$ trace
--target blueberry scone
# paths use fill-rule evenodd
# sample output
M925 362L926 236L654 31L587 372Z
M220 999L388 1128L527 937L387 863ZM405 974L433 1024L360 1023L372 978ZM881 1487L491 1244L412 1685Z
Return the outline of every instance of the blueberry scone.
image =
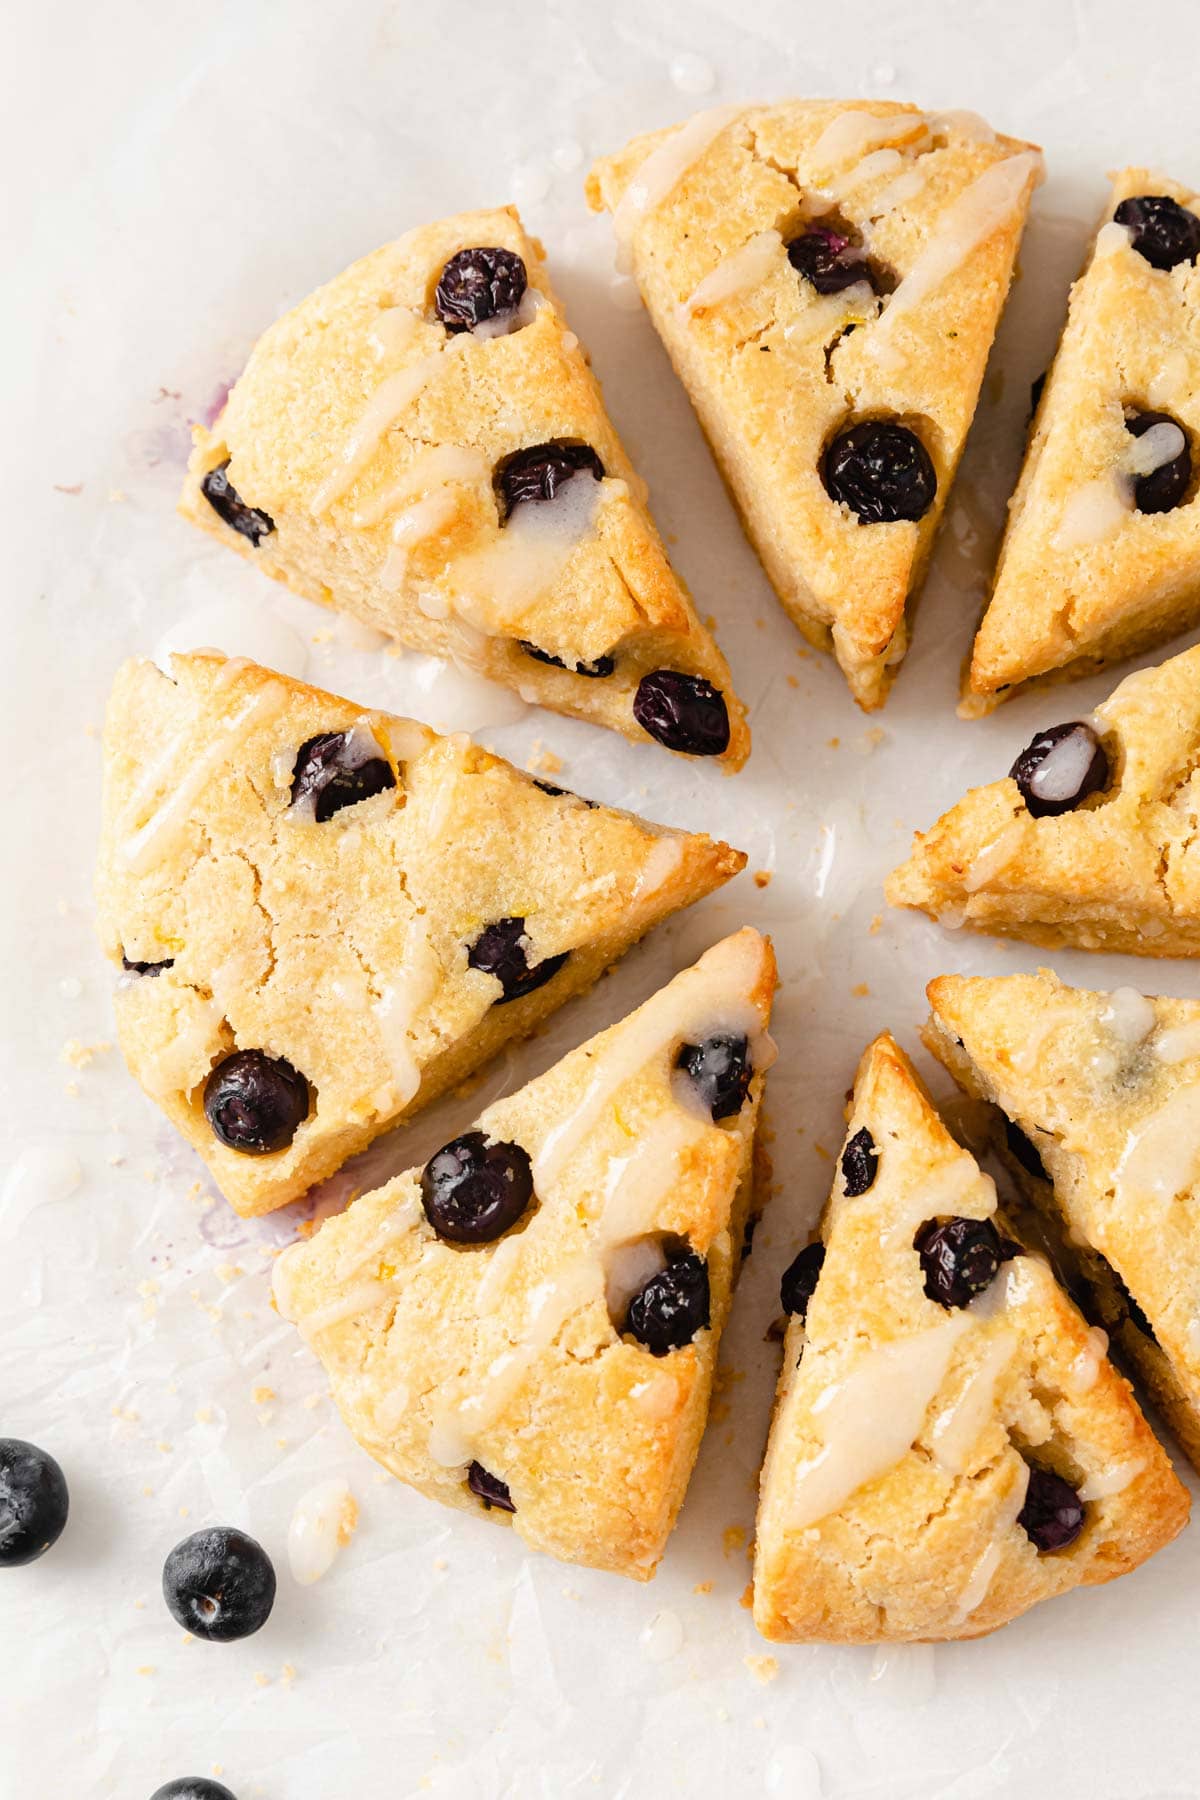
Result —
M904 1056L885 1034L864 1055L848 1110L849 1130L818 1240L801 1251L782 1279L782 1300L789 1317L781 1376L761 1487L754 1574L754 1618L769 1639L869 1642L976 1637L1010 1621L1043 1598L1127 1573L1172 1539L1186 1522L1189 1501L1123 1379L1106 1359L1104 1335L1091 1329L1058 1285L1048 1263L1011 1237L991 1180L949 1135Z
M704 1429L717 1350L750 1210L752 1147L765 1074L774 1053L767 1030L776 969L769 944L749 928L718 944L624 1021L586 1043L529 1085L493 1106L427 1162L366 1196L279 1257L274 1285L278 1310L296 1324L329 1373L335 1400L356 1439L393 1474L430 1497L511 1524L531 1548L645 1581L653 1575L678 1512Z
M1200 652L1193 650L1127 678L1093 714L1047 726L1019 752L1006 778L971 791L927 832L917 834L910 860L889 877L885 891L891 904L922 909L945 924L1027 939L1035 944L1168 957L1200 955Z
M835 655L860 706L879 707L907 645L906 603L919 586L972 417L994 332L1006 297L1040 157L1028 144L994 134L975 114L932 115L889 102L795 101L767 107L718 108L671 129L642 136L594 167L587 187L591 205L612 211L621 264L635 274L646 306L694 405L743 522L783 605L806 638Z
M598 383L550 285L541 245L526 235L514 208L459 215L416 230L357 263L267 329L211 431L198 427L180 508L185 515L304 596L345 611L408 645L453 659L549 707L737 769L748 755L749 737L726 664L672 567L647 509L645 492L607 416Z
M1158 643L1200 621L1200 513L1193 502L1193 438L1200 421L1200 202L1191 190L1142 168L1120 171L1084 271L1072 290L1067 322L1039 403L987 606L971 657L962 711L982 713L1031 680L1072 678Z
M115 999L119 1037L131 1071L211 1168L220 1190L246 1216L285 1204L587 987L655 922L726 881L746 859L707 837L666 830L538 783L460 736L441 738L420 724L363 708L251 664L207 652L172 658L173 679L145 660L127 663L117 676L106 721L104 818L97 884L100 938L123 973Z
M1200 1469L1200 1002L1146 997L1127 987L1107 994L1071 989L1045 970L1038 975L991 979L944 977L931 983L927 1044L969 1093L992 1103L1005 1116L1008 1153L1028 1197L1057 1229L1065 1255L1091 1290L1101 1318L1160 1406L1193 1463Z

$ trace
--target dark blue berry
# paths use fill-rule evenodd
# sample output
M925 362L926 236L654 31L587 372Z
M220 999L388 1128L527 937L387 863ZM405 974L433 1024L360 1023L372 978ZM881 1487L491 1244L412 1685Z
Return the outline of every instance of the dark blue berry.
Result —
M68 1487L61 1468L53 1457L28 1441L12 1438L0 1438L0 1567L22 1566L36 1561L57 1541L67 1522L69 1507Z
M805 1320L809 1303L816 1289L826 1254L825 1246L818 1240L802 1249L784 1273L780 1286L781 1303L786 1314Z
M914 1238L914 1248L918 1251L924 1276L924 1291L929 1298L947 1309L962 1308L990 1285L1012 1248L1002 1241L991 1219L953 1217L944 1220L932 1219L922 1225Z
M315 822L324 823L341 809L396 786L396 777L389 763L382 756L360 761L354 759L351 731L319 734L302 744L294 762L290 805L314 795Z
M199 1777L183 1777L169 1782L155 1790L150 1800L236 1800L236 1796L223 1784L209 1778Z
M246 1154L270 1154L288 1147L309 1111L309 1088L306 1080L287 1060L271 1057L259 1050L246 1050L233 1053L214 1068L205 1083L203 1107L212 1131L225 1146Z
M243 501L228 479L229 458L208 473L201 480L201 489L207 501L227 525L246 538L257 548L262 538L274 532L275 526L273 519L263 510L252 507Z
M553 440L545 443L528 446L505 457L496 467L493 478L500 505L502 521L507 520L518 505L551 501L559 489L575 475L587 471L597 482L604 478L604 467L595 450L587 444L566 440Z
M444 265L435 290L435 310L449 332L460 332L515 310L523 298L527 284L527 271L522 258L514 252L500 247L472 247L458 252Z
M1136 478L1134 484L1134 497L1137 510L1145 514L1159 514L1175 509L1184 501L1191 484L1192 462L1187 433L1184 431L1184 445L1176 456L1149 473ZM1125 422L1127 431L1139 438L1154 425L1163 423L1178 424L1167 412L1145 411L1128 417Z
M444 1145L424 1167L420 1180L423 1208L430 1223L441 1238L456 1243L474 1245L492 1241L510 1229L524 1214L533 1196L532 1168L527 1152L517 1143L500 1140L492 1141L482 1131L472 1130Z
M667 748L687 754L703 756L721 755L727 749L730 737L728 710L723 695L704 678L670 669L658 669L641 678L633 704L634 718L649 735Z
M1056 1473L1031 1465L1027 1495L1017 1520L1040 1553L1051 1553L1064 1549L1076 1540L1083 1528L1086 1510L1075 1488Z
M198 1531L176 1545L164 1562L162 1584L165 1602L174 1619L194 1636L209 1641L233 1641L254 1634L268 1621L276 1594L276 1576L269 1556L255 1540L234 1528L217 1527Z
M710 1324L710 1292L707 1262L692 1251L676 1256L660 1271L648 1279L630 1301L623 1329L658 1358L685 1346Z
M787 244L787 253L790 264L820 295L836 294L863 280L876 287L875 272L862 251L854 247L846 235L825 227L813 226Z
M747 1037L720 1032L698 1044L684 1044L678 1054L676 1066L688 1075L715 1122L738 1112L743 1104L754 1072Z
M1116 208L1113 219L1130 230L1133 249L1155 268L1166 271L1183 262L1194 263L1200 251L1200 218L1169 196L1144 195L1126 198Z
M875 1182L879 1161L879 1154L869 1128L862 1127L849 1139L842 1153L841 1166L845 1194L849 1197L858 1197L869 1191Z
M1110 777L1109 759L1094 729L1082 720L1052 726L1036 735L1014 762L1008 774L1017 784L1027 809L1033 817L1057 816L1078 807L1090 794L1107 789Z
M501 983L502 992L494 1004L502 1005L526 996L548 982L568 960L568 952L552 956L530 966L527 959L524 917L512 916L504 918L485 928L468 950L468 966L494 977Z
M148 961L130 960L122 952L122 965L125 971L141 976L156 977L164 971L173 967L174 959L169 958L158 961Z
M892 420L867 420L847 428L831 441L822 460L822 479L831 499L846 504L863 524L920 520L932 505L937 493L937 477L928 452L916 433Z
M467 1474L467 1486L483 1503L486 1510L494 1508L510 1513L515 1513L516 1509L507 1484L484 1468L478 1461L471 1461Z
M569 665L561 658L541 649L530 641L520 639L520 647L528 656L545 664L563 669L590 679L608 678L615 670L615 659L610 655L603 655L591 662L574 663Z

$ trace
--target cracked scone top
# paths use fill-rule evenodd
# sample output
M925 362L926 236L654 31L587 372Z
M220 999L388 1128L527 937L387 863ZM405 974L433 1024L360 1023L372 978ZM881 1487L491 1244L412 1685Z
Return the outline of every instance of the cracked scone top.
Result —
M429 1497L511 1523L528 1545L555 1556L644 1580L653 1574L682 1501L704 1428L718 1346L750 1212L753 1140L765 1074L775 1051L767 1034L776 965L768 942L748 928L718 944L625 1020L581 1046L528 1086L488 1108L475 1127L416 1169L369 1193L279 1257L274 1285L278 1309L297 1324L329 1373L334 1399L354 1436L385 1468Z
M645 492L607 416L597 380L551 289L542 252L511 207L459 215L416 230L358 262L266 330L211 431L199 427L180 506L185 516L303 595L345 611L413 647L452 658L549 707L737 769L749 753L749 737L727 666L670 563L646 506Z
M1107 994L1071 989L1045 970L1036 976L936 979L928 990L932 1011L925 1042L967 1091L996 1105L1028 1142L1013 1138L1014 1167L1028 1196L1060 1231L1063 1254L1091 1288L1104 1321L1166 1415L1193 1463L1200 1469L1200 1003L1143 996L1126 987Z
M1128 1384L1105 1359L1105 1345L1059 1288L1048 1264L1007 1235L992 1181L949 1135L903 1054L886 1034L864 1054L848 1109L848 1134L820 1235L784 1276L783 1297L789 1316L778 1394L762 1476L754 1571L754 1621L767 1637L784 1641L875 1642L973 1637L991 1631L1051 1595L1126 1573L1171 1540L1187 1521L1188 1497L1139 1410Z
M620 259L635 275L653 321L692 400L750 537L785 608L811 642L834 653L860 706L879 707L907 644L906 602L920 582L971 420L994 332L1004 303L1040 157L1026 144L996 135L973 114L930 115L890 102L795 101L772 106L714 109L676 128L643 136L594 166L588 200L613 212Z
M706 837L671 831L540 785L462 736L442 738L421 725L355 705L246 662L206 652L172 658L173 679L145 660L126 663L117 676L106 719L104 812L97 884L99 933L108 956L126 970L114 999L120 1040L131 1071L210 1166L220 1190L247 1216L285 1204L586 987L656 921L726 881L746 859Z
M919 908L946 924L1027 939L1036 944L1159 956L1200 955L1200 650L1192 650L1127 678L1091 716L1065 720L1038 733L1018 756L1008 777L971 791L927 832L917 834L909 860L889 877L885 891L891 904Z
M1200 230L1200 203L1189 189L1150 171L1134 168L1118 173L1087 265L1072 290L1067 321L1039 403L985 612L969 663L962 712L985 712L1029 680L1075 677L1166 639L1200 620L1200 512L1193 503L1194 434L1200 421Z

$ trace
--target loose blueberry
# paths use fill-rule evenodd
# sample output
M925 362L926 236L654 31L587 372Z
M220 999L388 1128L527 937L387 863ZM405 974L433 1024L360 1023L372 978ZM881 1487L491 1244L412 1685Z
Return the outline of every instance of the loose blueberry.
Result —
M879 1154L870 1130L863 1126L849 1139L842 1154L841 1166L846 1197L858 1197L869 1191L875 1182L879 1161Z
M316 823L323 823L344 808L396 786L396 777L389 763L381 756L356 761L351 731L315 735L300 746L294 763L290 799L291 806L312 796Z
M527 284L527 271L522 258L514 252L500 247L475 247L459 251L444 265L435 292L435 310L451 333L463 331L515 310L523 298Z
M720 1032L698 1044L683 1044L676 1060L676 1067L684 1071L694 1084L702 1101L709 1109L714 1122L737 1113L743 1104L754 1072L747 1037Z
M276 1594L276 1576L269 1556L254 1539L236 1529L219 1527L198 1531L177 1544L164 1562L162 1586L165 1603L177 1622L196 1637L209 1641L230 1642L254 1634L268 1621Z
M1182 262L1194 263L1200 251L1200 218L1168 196L1145 195L1127 198L1120 203L1114 213L1115 222L1130 229L1133 248L1156 269L1168 270Z
M486 928L468 950L468 965L494 977L501 983L502 993L493 1004L502 1005L523 997L547 983L568 960L568 952L552 956L530 966L527 959L524 917L505 917Z
M215 1067L205 1083L203 1107L213 1133L229 1148L248 1154L268 1154L287 1148L309 1111L310 1098L307 1080L288 1062L257 1050L235 1052Z
M1001 1239L992 1220L954 1217L947 1219L931 1219L921 1226L914 1239L914 1248L918 1251L924 1276L924 1291L929 1298L947 1309L964 1307L993 1281L1006 1257L1013 1250Z
M553 440L545 443L526 447L504 458L494 470L494 484L500 503L502 520L507 520L518 505L550 501L566 482L581 472L590 473L597 482L604 478L604 467L595 450L588 444L563 440Z
M864 280L876 289L875 272L861 249L856 248L847 236L825 227L813 226L787 244L787 255L791 266L821 295L836 294Z
M257 548L262 538L275 532L274 520L265 511L253 507L244 502L228 480L229 458L226 461L206 474L201 481L201 492L221 519L234 530L245 537Z
M705 1260L693 1252L685 1252L667 1263L666 1267L648 1279L630 1301L623 1329L658 1358L690 1343L710 1322L710 1293L708 1267Z
M491 1141L482 1131L472 1130L444 1145L426 1164L421 1175L422 1206L430 1223L441 1239L465 1245L476 1245L498 1239L522 1217L533 1196L532 1166L528 1154L519 1144L501 1140Z
M150 1800L236 1800L236 1796L222 1783L204 1777L184 1777L169 1782L156 1789Z
M1006 1144L1011 1155L1030 1176L1044 1181L1048 1179L1045 1167L1037 1148L1028 1136L1011 1119L1005 1118L1004 1129Z
M1137 510L1145 514L1156 514L1171 511L1182 503L1186 496L1192 480L1192 460L1187 435L1184 431L1184 444L1178 455L1149 473L1134 479L1134 497ZM1159 424L1179 424L1168 412L1146 411L1126 418L1126 430L1139 438L1153 426Z
M780 1286L780 1297L785 1314L805 1320L809 1303L816 1289L826 1254L825 1247L819 1240L802 1249L784 1273Z
M530 657L550 666L566 669L575 674L592 679L606 678L612 675L615 669L615 659L610 655L605 654L590 662L568 664L561 658L541 649L530 641L521 639L519 643L522 650Z
M141 976L156 977L164 971L173 967L174 959L169 958L154 962L150 961L129 960L122 951L122 965L124 970Z
M1078 1538L1085 1520L1085 1508L1075 1488L1055 1473L1035 1466L1030 1469L1029 1483L1024 1505L1017 1520L1040 1553L1051 1553L1066 1548Z
M724 696L704 678L670 669L659 669L645 675L640 682L633 703L634 716L639 725L654 739L669 749L697 756L716 756L724 753L730 741L729 716Z
M1056 725L1038 734L1015 760L1008 774L1016 782L1029 813L1035 818L1059 815L1078 807L1090 794L1104 790L1110 782L1110 769L1107 755L1094 729L1082 720Z
M929 454L918 436L906 427L888 420L867 420L846 429L830 442L823 459L822 480L833 501L846 504L863 524L921 519L935 500L938 482Z
M69 1507L68 1487L61 1468L53 1457L28 1441L12 1438L0 1438L0 1567L22 1566L36 1561L58 1540L67 1522Z
M516 1509L507 1484L484 1468L478 1461L471 1461L467 1475L467 1487L483 1502L485 1509L495 1508L510 1513L515 1513Z

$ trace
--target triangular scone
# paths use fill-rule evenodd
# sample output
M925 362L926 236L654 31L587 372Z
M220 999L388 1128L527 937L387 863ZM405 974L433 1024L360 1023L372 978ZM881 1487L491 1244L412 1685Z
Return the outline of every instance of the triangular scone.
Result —
M1191 190L1142 168L1119 172L1087 265L1072 290L1067 322L1040 400L985 613L975 642L961 711L983 713L1031 679L1071 679L1163 641L1200 620L1200 511L1193 502L1194 433L1200 422L1200 279L1193 259L1200 248L1200 201ZM1162 221L1163 209L1150 209L1148 238L1112 216L1145 217L1144 196L1176 202L1186 211ZM1128 424L1144 431L1146 414L1166 415L1143 444ZM1156 266L1135 245L1139 240L1161 262L1189 248L1171 268ZM1134 477L1165 458L1172 461L1144 486Z
M673 568L647 509L645 485L633 470L605 410L598 382L552 291L540 243L527 236L514 208L461 214L412 232L357 263L272 325L259 341L211 431L199 427L180 506L184 515L305 596L353 615L410 646L454 659L517 690L527 699L646 740L742 765L750 740L726 664Z
M919 585L971 420L1041 158L1026 144L996 135L974 115L933 116L892 102L793 101L773 106L717 109L674 129L645 135L596 165L587 183L590 203L613 211L619 247L699 417L752 542L788 614L814 645L832 649L860 706L881 705L907 643L906 602ZM869 430L876 450L842 438L854 428ZM830 490L859 496L859 511Z
M1045 970L1038 975L988 979L950 976L936 979L928 990L933 1012L925 1037L929 1047L970 1093L994 1103L1025 1137L1011 1140L1028 1196L1060 1224L1067 1254L1094 1292L1101 1318L1143 1378L1193 1462L1200 1470L1200 1002L1144 997L1129 988L1101 994L1069 988Z
M115 996L119 1037L132 1072L209 1165L222 1192L246 1216L283 1205L581 991L658 920L723 883L746 859L707 837L666 830L539 784L461 736L441 738L420 724L366 709L245 662L201 653L172 659L174 680L145 660L126 664L117 677L106 721L104 818L98 876L99 931L107 954L128 971Z
M723 941L625 1020L581 1046L531 1084L485 1110L475 1128L384 1188L365 1195L279 1259L274 1285L278 1309L297 1324L330 1375L334 1398L356 1439L393 1474L432 1498L510 1522L530 1546L561 1558L646 1580L653 1575L681 1504L705 1423L717 1351L751 1208L751 1157L759 1104L773 1049L767 1032L776 969L769 943L749 928Z
M885 891L891 904L920 908L948 925L1019 937L1050 948L1063 945L1152 956L1196 956L1200 946L1200 649L1128 677L1087 720L1070 719L1037 735L1013 764L1018 773L971 792L926 833L917 833L910 860L890 876ZM1068 810L1045 813L1046 804Z
M783 1279L784 1301L791 1311L776 1407L762 1480L754 1575L754 1618L769 1639L868 1642L973 1637L991 1631L1053 1594L1126 1573L1174 1537L1186 1520L1189 1500L1121 1376L1042 1258L1025 1252L997 1213L995 1185L947 1133L905 1057L885 1035L869 1048L858 1071L840 1169L822 1224L823 1252L811 1246Z

